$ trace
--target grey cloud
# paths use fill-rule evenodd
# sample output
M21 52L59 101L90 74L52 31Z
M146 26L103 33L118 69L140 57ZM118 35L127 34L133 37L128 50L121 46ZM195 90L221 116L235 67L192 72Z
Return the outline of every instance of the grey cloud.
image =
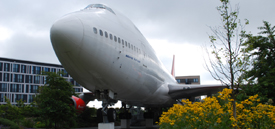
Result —
M50 28L54 21L66 14L71 12L80 10L92 3L104 3L128 17L141 31L147 39L153 39L166 40L172 43L187 43L199 45L210 42L209 41L207 33L212 33L208 27L209 26L216 26L220 25L220 17L216 9L221 3L217 0L183 0L177 1L141 0L137 1L121 0L95 0L91 1L87 0L80 1L76 0L69 1L65 0L49 0L45 1L27 0L22 1L18 0L10 1L2 0L0 3L0 26L3 26L13 31L12 39L4 41L0 41L0 56L19 59L55 63L59 63L51 46L49 35ZM266 0L262 1L256 0L232 0L232 5L239 3L240 7L240 11L239 18L242 20L246 18L250 21L250 25L246 26L246 30L255 34L260 31L256 28L263 25L262 21L266 20L274 25L275 19L271 14L275 11L275 0ZM160 57L166 67L171 68L172 55L171 58Z

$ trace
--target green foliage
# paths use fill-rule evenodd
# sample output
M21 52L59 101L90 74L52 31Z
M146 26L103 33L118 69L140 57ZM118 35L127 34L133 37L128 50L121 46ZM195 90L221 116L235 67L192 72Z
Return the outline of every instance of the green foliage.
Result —
M221 6L216 7L219 13L220 13L222 25L218 27L210 28L214 34L209 36L211 44L211 55L209 54L210 52L206 49L209 59L209 63L206 64L206 68L214 79L219 81L233 90L232 97L234 101L232 105L234 117L236 118L236 98L238 94L238 90L243 83L242 74L248 67L248 63L246 58L244 58L241 52L241 48L243 41L243 37L239 37L239 35L243 35L245 32L243 27L238 19L239 8L238 4L235 9L232 9L229 0L220 0ZM250 22L247 20L245 20L245 24L248 24Z
M35 121L31 118L25 118L21 123L24 127L31 128L33 128L35 124Z
M49 122L45 121L47 122L43 122L37 121L39 122L35 122L37 123L33 126L36 128L47 128L49 126L45 124Z
M163 113L158 124L160 125L160 129L182 129L180 128L189 129L224 129L224 128L228 129L235 128L242 129L253 128L258 129L275 128L275 106L259 103L258 95L251 96L244 100L240 102L236 102L237 112L237 117L233 117L233 110L232 105L234 100L232 98L232 89L225 89L221 92L219 92L219 95L205 98L203 102L197 102L193 103L188 100L181 100L185 105L176 104L167 111Z
M23 108L22 106L22 115L25 117L38 117L39 115L39 111L37 107L36 102L32 102L31 104L27 105L26 104Z
M10 128L11 129L19 129L19 126L17 124L10 120L2 118L0 118L0 125L9 126Z
M240 52L241 48L241 45L243 41L243 37L239 37L239 35L245 33L242 25L238 21L238 17L239 9L237 5L234 11L231 7L229 0L220 0L222 5L217 7L219 13L222 18L222 24L220 27L210 28L214 34L209 36L211 44L210 46L212 50L210 52L213 58L209 56L210 65L207 64L207 69L211 74L213 78L219 81L228 86L238 88L243 81L238 79L243 71L246 70L247 62L243 57ZM247 20L245 20L245 24L247 24L250 22ZM242 31L237 31L240 29Z
M274 95L275 87L275 34L275 26L272 27L267 21L264 21L264 26L259 28L261 31L258 36L254 36L251 34L246 34L242 35L247 39L244 44L245 48L243 51L245 53L246 57L250 59L251 61L252 69L249 70L243 75L249 84L248 86L243 88L246 92L247 95L259 94L260 97L261 95L261 101L266 103L268 99L272 99L275 100L275 93Z
M77 123L78 127L88 127L95 126L92 124L96 124L96 120L93 118L95 118L97 109L93 108L88 108L87 106L84 111L79 115L77 117Z
M41 87L39 87L39 93L35 99L36 99L37 105L39 110L40 118L46 123L47 127L51 127L53 122L55 127L56 128L65 128L74 127L75 125L76 114L76 110L73 106L69 105L72 103L71 96L75 94L73 88L73 86L62 77L58 74L52 72L48 72L43 74L47 76L45 86Z
M4 118L14 121L18 123L19 123L19 120L22 119L23 119L22 110L20 107L15 106L11 105L10 101L9 99L5 97L5 102L7 102L7 104L3 105L0 106L1 111L0 111L3 117ZM17 105L22 106L22 102L23 104L22 100L16 102L19 104Z

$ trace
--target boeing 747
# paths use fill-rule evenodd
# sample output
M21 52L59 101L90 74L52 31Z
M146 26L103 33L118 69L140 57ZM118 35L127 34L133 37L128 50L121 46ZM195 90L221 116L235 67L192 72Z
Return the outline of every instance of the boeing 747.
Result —
M91 4L82 10L65 15L56 21L51 27L50 34L52 45L57 56L62 65L75 80L93 93L88 97L89 94L85 94L81 97L87 104L88 98L103 100L102 109L103 114L108 114L109 121L113 121L115 110L108 110L108 106L114 104L118 100L130 105L150 108L161 107L169 107L176 103L178 99L186 98L190 98L201 95L206 95L218 92L226 86L219 85L188 85L178 84L173 75L166 70L153 49L146 39L134 24L127 18L117 11L103 4ZM81 107L76 101L76 107Z

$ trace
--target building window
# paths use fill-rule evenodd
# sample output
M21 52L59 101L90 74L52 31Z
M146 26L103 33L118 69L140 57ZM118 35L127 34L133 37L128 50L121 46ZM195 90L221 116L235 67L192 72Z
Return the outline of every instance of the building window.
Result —
M14 74L14 78L17 80L13 82L19 82L23 83L24 81L24 75L18 74Z
M56 74L56 69L55 68L51 68L51 72L55 72Z
M29 85L26 85L25 88L25 93L29 93Z
M26 73L26 65L21 65L21 73Z
M41 74L41 67L35 66L33 66L32 69L32 74Z
M19 94L17 94L16 98L17 102L18 100L22 100L23 102L27 102L27 95ZM17 97L18 97L18 98L17 99Z
M93 30L96 35L97 33L97 28L93 27Z
M15 92L23 93L24 89L24 85L20 84L16 84L17 88L17 91Z
M7 83L0 83L0 91L3 92L7 92Z
M0 62L0 71L2 71L3 63Z
M9 78L9 73L4 73L4 77L3 80L7 82L8 82L10 77Z
M44 70L46 72L50 72L50 68L45 67Z
M5 99L3 98L5 98L4 95L5 97L4 93L0 93L0 102L4 102Z
M82 92L82 88L74 88L75 92Z
M31 66L27 66L28 70L27 69L28 73L32 74L31 73Z
M16 94L15 97L15 101L17 101L21 100L25 102L27 102L27 95L20 94Z
M36 73L37 74L41 74L41 67L36 67L36 71L35 69Z
M4 63L4 71L8 71L9 73L10 69L10 64L8 63Z
M40 76L34 76L34 82L35 84L39 84L40 82Z
M19 72L19 66L21 65L17 64L13 64L13 72Z
M36 66L32 66L32 74L37 74L35 72Z
M10 92L17 92L17 85L15 84L11 84L10 87Z
M2 81L2 73L0 71L0 81Z
M64 77L68 77L69 76L66 70L64 69L62 69L62 73L61 76Z
M29 95L29 103L32 103L34 100L35 95Z
M80 84L76 82L76 85L74 86L80 86Z
M26 75L25 78L25 83L32 83L32 75Z
M38 93L38 85L31 85L30 88L30 93Z
M70 82L73 86L74 84L74 79L70 79Z

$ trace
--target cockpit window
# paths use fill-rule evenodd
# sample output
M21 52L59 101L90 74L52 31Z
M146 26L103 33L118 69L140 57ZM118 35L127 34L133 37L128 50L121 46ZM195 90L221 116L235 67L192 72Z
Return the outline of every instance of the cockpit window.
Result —
M110 8L105 5L101 4L92 4L88 5L85 9L96 8L105 9L109 11L114 14L116 13Z

